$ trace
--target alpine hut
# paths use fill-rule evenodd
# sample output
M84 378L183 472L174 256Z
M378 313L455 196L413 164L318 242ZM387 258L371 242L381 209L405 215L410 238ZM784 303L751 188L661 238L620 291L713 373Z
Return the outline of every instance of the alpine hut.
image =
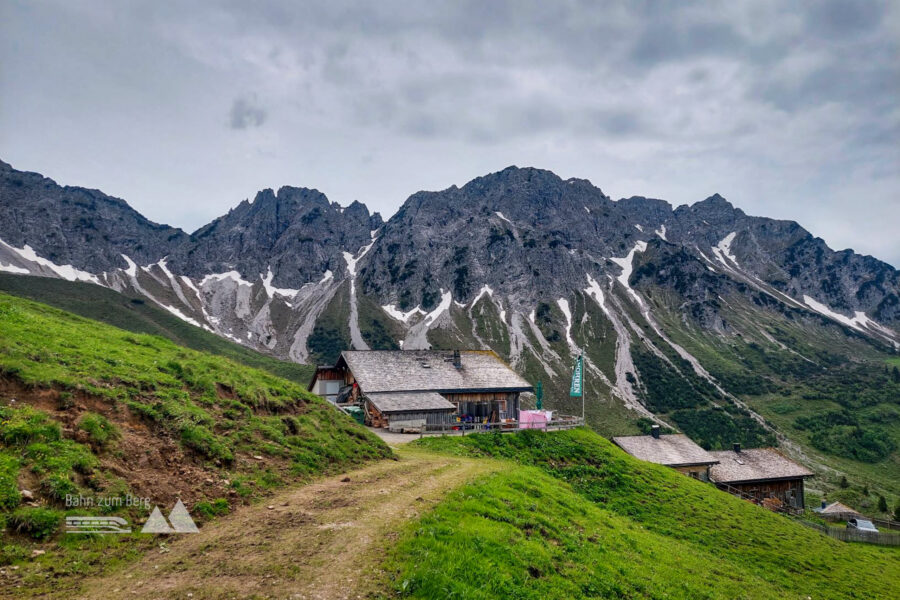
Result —
M658 424L651 427L651 435L614 437L612 441L627 453L639 459L673 468L691 477L704 481L710 481L710 467L719 461L685 435L681 434L661 435Z
M741 449L740 444L734 444L732 451L711 451L710 454L719 461L710 470L710 479L721 489L760 503L768 499L776 499L784 505L796 508L804 508L804 480L814 475L811 471L789 459L773 448Z
M507 419L518 419L520 393L533 391L532 386L508 366L493 351L437 351L433 350L361 351L342 351L335 366L318 367L308 389L341 406L355 405L363 407L366 413L366 423L372 426L399 429L407 425L411 428L425 424L451 423L457 419L469 421L494 423Z

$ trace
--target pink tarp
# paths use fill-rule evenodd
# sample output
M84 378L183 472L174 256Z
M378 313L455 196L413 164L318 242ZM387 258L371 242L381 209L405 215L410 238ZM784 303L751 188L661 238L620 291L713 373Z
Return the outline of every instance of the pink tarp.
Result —
M552 411L525 410L520 412L519 418L520 424L520 428L525 429L545 429L548 421L552 418Z

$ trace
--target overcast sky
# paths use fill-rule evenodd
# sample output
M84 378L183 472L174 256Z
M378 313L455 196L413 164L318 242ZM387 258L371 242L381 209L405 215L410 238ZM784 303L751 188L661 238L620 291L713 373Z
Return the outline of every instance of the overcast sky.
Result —
M344 206L356 198L389 217L412 192L445 188L513 164L551 169L563 177L586 177L614 198L635 195L659 197L676 204L692 203L718 192L751 214L794 219L837 249L850 247L900 266L900 2L570 2L288 2L173 2L0 0L0 158L20 169L38 171L64 184L89 186L123 198L150 219L193 230L265 187L313 186Z

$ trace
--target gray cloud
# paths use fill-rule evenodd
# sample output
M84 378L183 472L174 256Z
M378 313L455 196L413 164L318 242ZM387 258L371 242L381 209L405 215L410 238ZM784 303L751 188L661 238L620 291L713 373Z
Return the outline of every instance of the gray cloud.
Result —
M259 127L264 123L267 117L267 111L258 105L255 98L251 97L240 97L235 99L229 112L229 124L232 129L246 129L252 127Z
M142 0L112 5L96 0L6 5L0 25L0 52L9 59L0 72L0 158L67 183L89 185L123 197L154 219L192 229L260 189L288 184L315 186L343 204L357 198L388 215L417 189L439 189L512 164L539 166L592 181L614 196L649 195L687 204L719 191L748 212L798 220L836 247L850 246L900 265L900 241L884 224L900 220L900 5L890 2L723 0L701 3L613 0L598 3L532 0L438 2L265 0L251 4L234 0L176 5Z

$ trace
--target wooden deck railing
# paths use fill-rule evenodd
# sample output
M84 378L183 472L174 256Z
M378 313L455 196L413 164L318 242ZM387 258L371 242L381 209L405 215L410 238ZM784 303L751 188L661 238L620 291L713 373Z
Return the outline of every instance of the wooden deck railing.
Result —
M549 431L564 430L583 426L585 422L583 417L564 417L550 421L545 424L526 423L524 428L520 421L508 421L491 423L457 422L434 424L427 424L421 434L465 435L469 433L487 433L492 432L511 433L533 429Z

